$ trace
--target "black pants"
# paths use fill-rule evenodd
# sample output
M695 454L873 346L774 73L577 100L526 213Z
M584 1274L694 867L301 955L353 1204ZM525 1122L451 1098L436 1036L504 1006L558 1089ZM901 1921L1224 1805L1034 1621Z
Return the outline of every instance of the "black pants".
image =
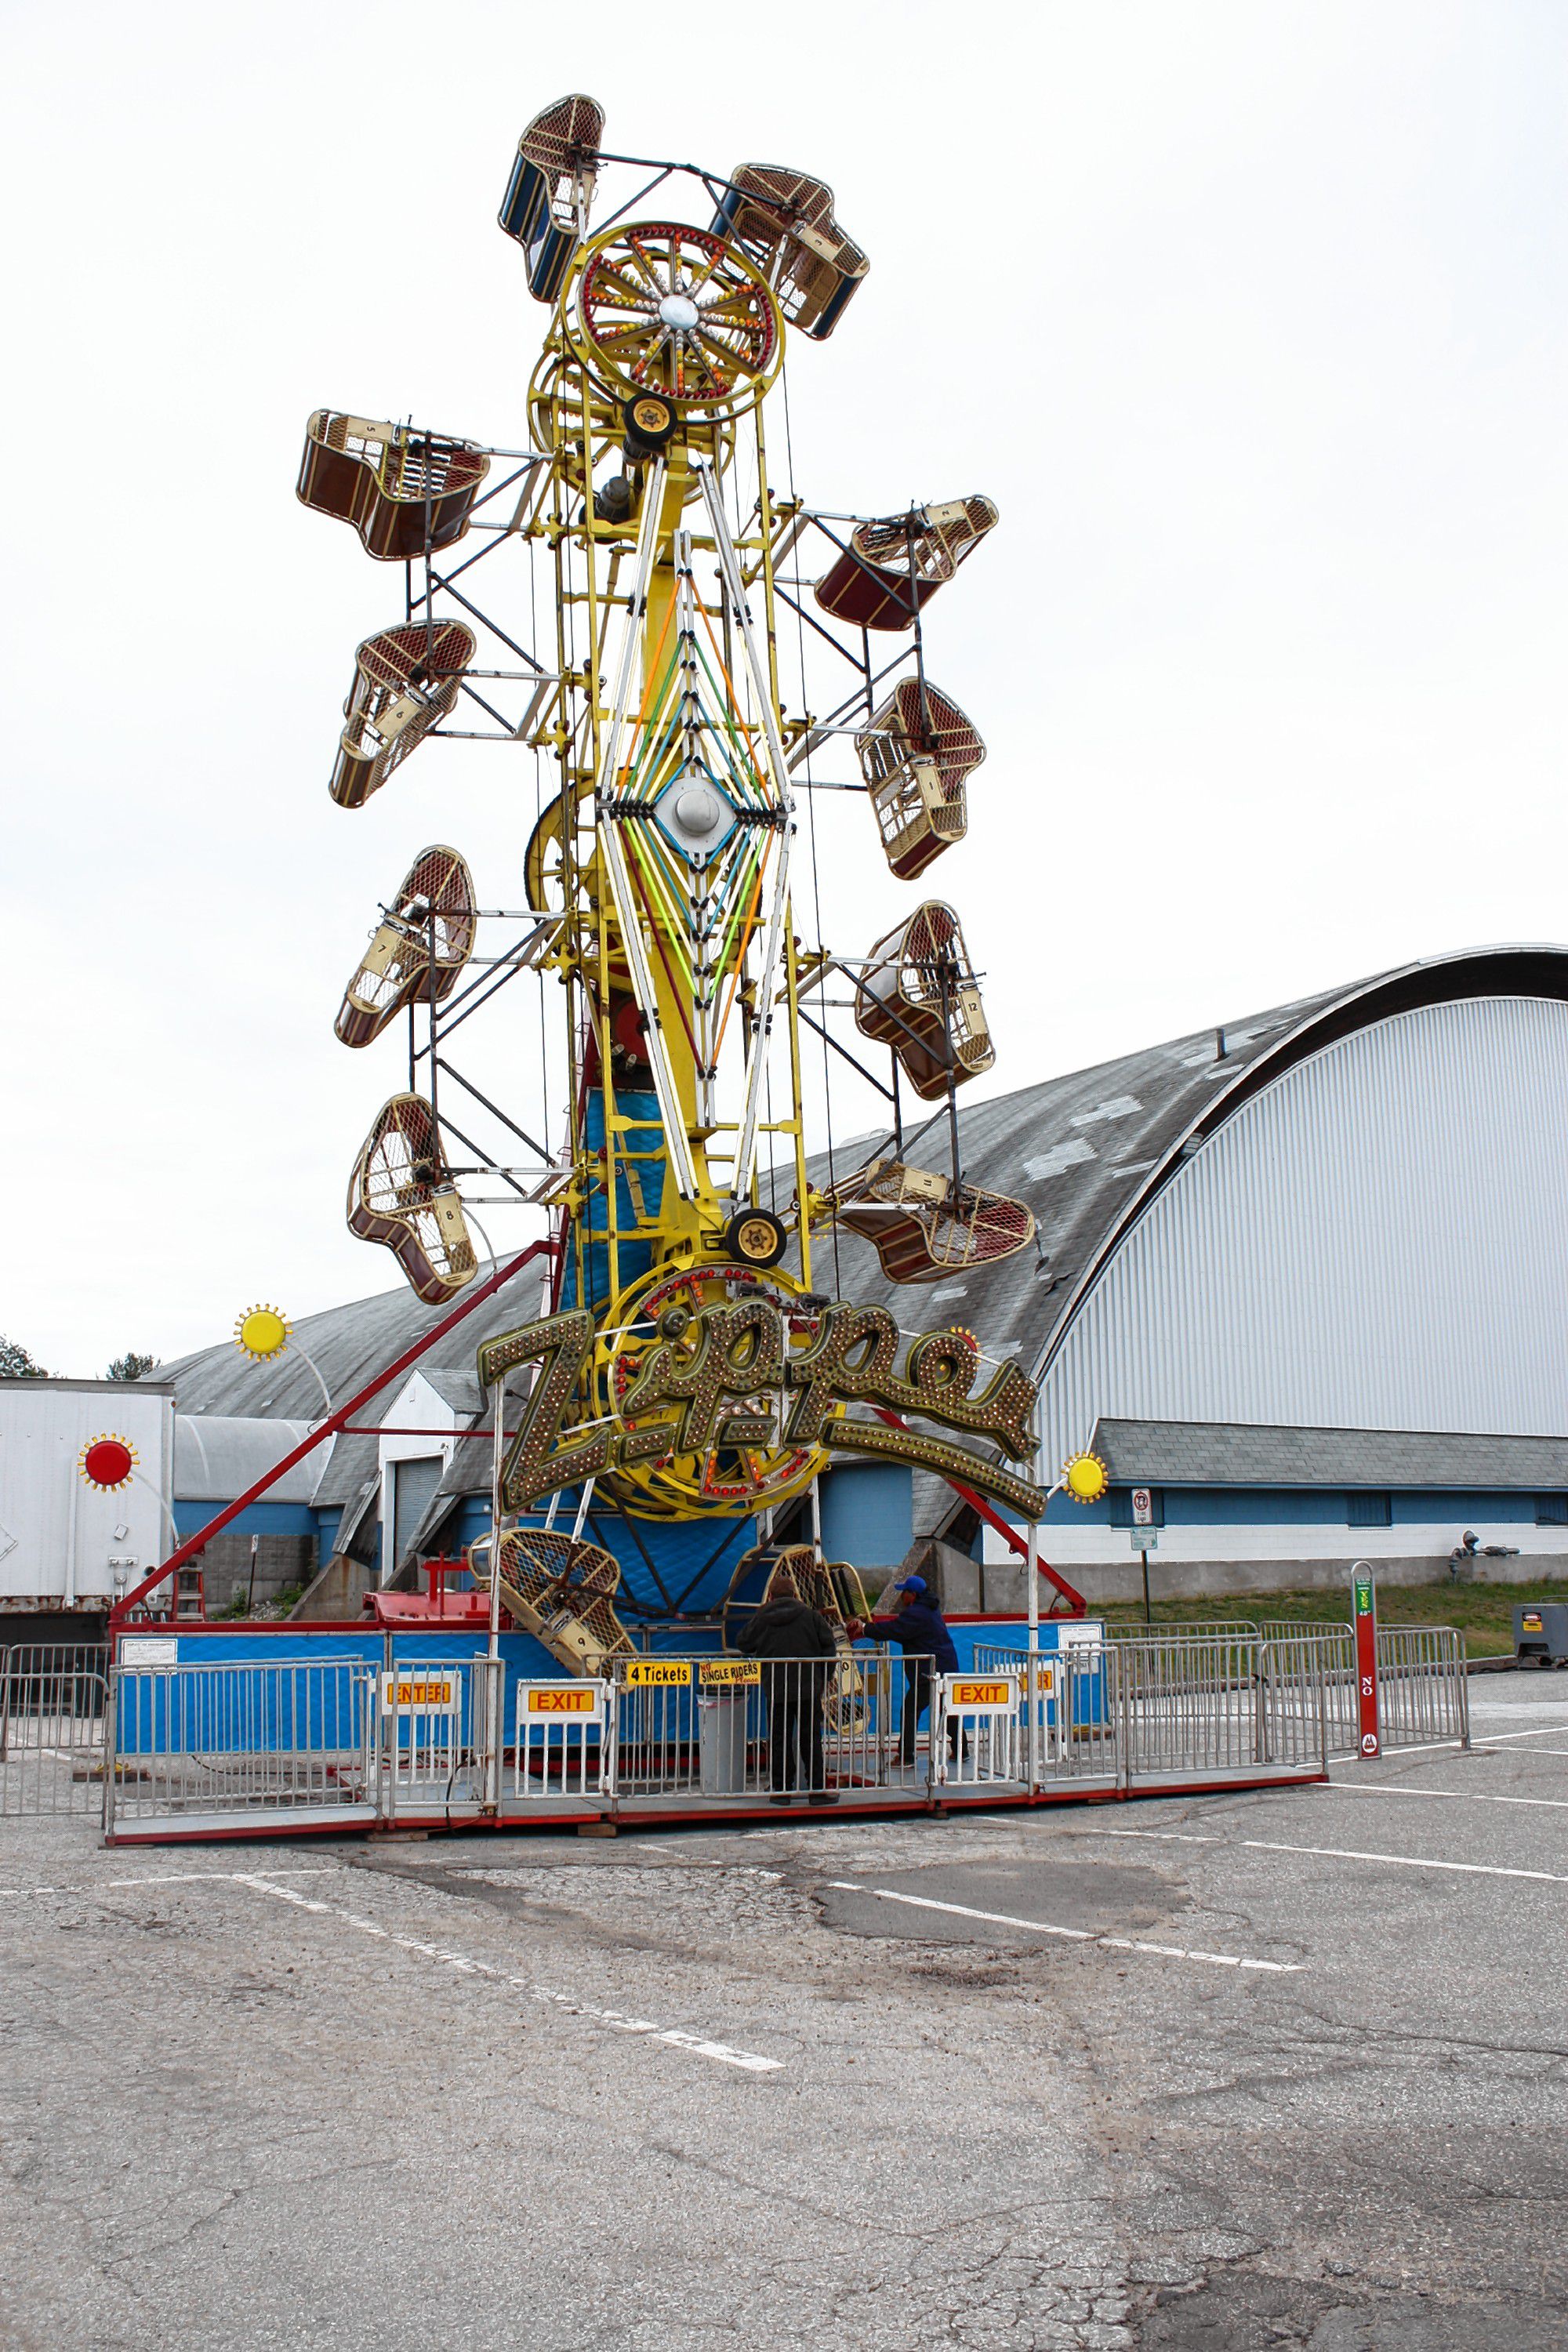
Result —
M932 1663L927 1655L904 1658L905 1683L900 1727L900 1758L905 1767L914 1764L919 1717L930 1705ZM947 1725L947 1744L950 1756L956 1759L959 1753L960 1724L955 1717Z
M763 1664L763 1685L766 1696L770 1788L775 1794L795 1790L820 1792L826 1789L823 1714L826 1675L795 1663L773 1667Z

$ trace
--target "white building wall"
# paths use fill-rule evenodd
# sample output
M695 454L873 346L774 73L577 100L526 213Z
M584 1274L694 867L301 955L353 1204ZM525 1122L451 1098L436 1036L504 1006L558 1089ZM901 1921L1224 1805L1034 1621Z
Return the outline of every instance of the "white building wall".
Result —
M1085 1442L1097 1416L1552 1435L1568 1433L1568 1005L1532 999L1490 998L1424 1008L1378 1023L1298 1066L1242 1108L1175 1174L1117 1250L1053 1354L1043 1388L1048 1461Z
M168 1554L174 1417L174 1396L134 1383L7 1381L0 1383L0 1612L100 1608ZM88 1486L79 1474L82 1448L102 1435L118 1435L132 1444L140 1475L119 1491L103 1493Z

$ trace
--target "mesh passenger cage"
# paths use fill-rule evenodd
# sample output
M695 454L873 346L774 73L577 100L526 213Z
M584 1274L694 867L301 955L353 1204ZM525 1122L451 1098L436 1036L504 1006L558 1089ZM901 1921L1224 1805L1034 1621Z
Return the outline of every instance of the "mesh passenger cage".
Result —
M365 639L356 650L354 680L343 707L346 720L330 787L331 797L342 806L361 807L454 706L478 645L474 631L463 623L445 620L398 625Z
M441 1304L475 1276L478 1262L456 1187L444 1158L435 1116L424 1097L411 1093L392 1097L384 1107L357 1157L349 1189L348 1224L356 1235L391 1247L417 1295L430 1304Z
M963 837L967 828L966 779L985 759L985 747L975 728L955 703L927 681L908 677L900 681L856 738L858 755L890 868L900 878L913 879L948 846Z
M637 1655L635 1645L615 1606L622 1571L613 1555L596 1545L549 1528L521 1528L504 1531L500 1541L499 1576L503 1597L514 1614L572 1672L598 1674L608 1658ZM469 1548L467 1558L478 1582L489 1587L492 1542L487 1537Z
M744 163L736 166L713 223L714 230L739 244L772 284L786 320L820 341L830 335L849 297L868 271L868 258L833 218L834 194L828 185L790 167Z
M358 1048L374 1040L404 1006L417 1000L438 1003L450 992L473 951L477 923L473 878L466 862L457 850L437 844L419 853L347 986L335 1023L335 1033L343 1043Z
M835 618L866 629L900 630L911 626L923 603L952 577L999 520L999 509L988 497L976 494L857 524L846 546L813 591L818 605Z
M928 901L872 948L857 996L855 1022L861 1034L889 1045L914 1089L925 1100L992 1067L995 1056L979 990L955 911L944 902Z
M996 1262L1026 1247L1034 1237L1037 1221L1022 1201L906 1166L896 1160L875 1160L823 1196L835 1221L872 1242L886 1278L901 1284L934 1281L952 1272Z

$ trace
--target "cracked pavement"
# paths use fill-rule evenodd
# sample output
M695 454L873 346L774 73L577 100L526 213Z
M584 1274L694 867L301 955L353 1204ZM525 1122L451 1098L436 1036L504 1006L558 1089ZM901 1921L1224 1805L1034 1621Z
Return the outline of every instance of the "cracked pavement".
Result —
M1323 2352L1561 2352L1564 2274L1568 1685L1511 1675L1473 1684L1478 1746L1337 1769L1334 1787L962 1818L623 1835L100 1849L85 1822L0 1822L0 2346L4 2352L142 2352L174 2336L199 2352L291 2347L665 2352L828 2345L1026 2352L1247 2352L1279 2344Z

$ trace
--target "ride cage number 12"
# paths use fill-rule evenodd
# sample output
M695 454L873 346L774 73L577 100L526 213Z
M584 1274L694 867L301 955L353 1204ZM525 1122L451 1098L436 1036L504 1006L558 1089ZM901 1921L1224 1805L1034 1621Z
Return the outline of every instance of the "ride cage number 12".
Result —
M1359 1748L1363 1759L1374 1760L1380 1754L1380 1740L1376 1656L1376 1624L1374 1583L1371 1573L1353 1577L1353 1601L1359 1720Z

